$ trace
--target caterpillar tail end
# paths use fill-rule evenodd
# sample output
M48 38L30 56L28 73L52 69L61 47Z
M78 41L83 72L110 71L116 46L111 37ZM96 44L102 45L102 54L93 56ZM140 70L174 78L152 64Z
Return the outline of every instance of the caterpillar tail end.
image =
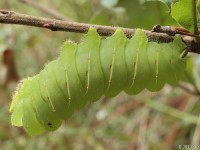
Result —
M46 132L46 131L40 124L37 120L34 113L31 103L30 94L30 90L32 78L28 78L26 79L21 81L19 84L13 97L13 99L9 110L11 114L11 124L14 126L20 127L23 126L26 131L29 135L38 135L42 133Z
M17 87L12 99L11 106L10 104L9 112L12 113L17 102L17 101L18 97L17 99L18 95L18 90L19 92L22 87L24 80L21 80Z
M22 126L23 124L22 125L23 109L23 104L22 100L23 94L23 90L20 90L24 88L24 82L27 82L25 81L29 79L24 79L26 80L23 80L19 83L17 87L14 95L12 99L12 102L10 106L9 111L11 114L11 124L14 126Z

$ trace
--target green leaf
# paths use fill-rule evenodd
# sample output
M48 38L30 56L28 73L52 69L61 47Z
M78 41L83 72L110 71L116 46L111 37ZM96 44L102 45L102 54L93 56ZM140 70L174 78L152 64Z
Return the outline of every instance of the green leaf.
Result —
M118 6L125 8L126 12L126 16L124 18L127 20L123 22L125 23L123 24L119 24L124 27L135 28L139 28L152 29L152 28L155 24L159 24L165 26L176 26L177 24L177 22L172 18L168 7L163 3L159 1L145 1L142 3L138 0L131 1L129 0L119 0ZM139 12L139 16L138 14Z
M196 8L196 0L180 0L174 3L172 3L171 8L171 14L174 19L182 26L188 30L193 33L197 33L197 25Z

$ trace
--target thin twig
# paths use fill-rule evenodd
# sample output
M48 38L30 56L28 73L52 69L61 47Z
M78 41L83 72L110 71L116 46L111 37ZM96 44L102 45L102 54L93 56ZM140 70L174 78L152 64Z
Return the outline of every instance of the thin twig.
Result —
M190 89L184 85L182 84L177 85L183 90L191 94L199 97L200 96L200 92L195 90L195 91Z
M188 74L190 73L185 73L186 77L192 85L195 91L193 92L198 93L199 97L200 95L200 91L196 82L195 83L195 79Z
M73 21L72 20L66 17L60 13L56 10L55 9L44 6L37 2L30 0L19 0L20 2L26 4L39 10L42 12L43 12L55 18L56 19L69 21Z
M103 26L90 24L80 23L65 21L50 19L39 17L22 14L11 11L5 10L0 10L0 23L7 24L14 24L30 26L45 28L49 29L53 31L63 31L72 32L83 33L87 33L90 27L92 27L96 28L99 35L105 36L109 36L113 34L118 27L108 26ZM174 37L163 33L151 32L152 31L143 30L146 34L149 40L150 41L163 42L167 43L173 41ZM191 51L190 52L196 53L200 53L200 43L197 43L192 40L186 40L188 39L184 40L184 41ZM127 37L130 38L132 37L136 30L136 29L125 28L121 28L124 32Z
M167 33L169 35L173 36L177 34L189 36L197 38L200 38L199 34L197 35L194 34L189 32L189 31L184 28L180 27L176 27L168 26L155 25L152 30L152 32ZM198 33L200 32L199 30Z

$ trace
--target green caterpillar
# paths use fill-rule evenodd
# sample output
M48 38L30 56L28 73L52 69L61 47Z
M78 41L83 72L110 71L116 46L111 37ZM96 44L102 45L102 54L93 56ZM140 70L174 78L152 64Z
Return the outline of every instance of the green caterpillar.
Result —
M177 85L184 71L185 65L185 61L179 57L185 46L180 37L175 37L174 41L167 43L148 42L148 39L145 33L139 28L131 39L127 39L124 33L121 29L117 29L113 35L105 39L101 39L95 28L91 28L80 44L73 43L68 41L64 43L60 56L55 60L46 65L44 69L38 74L22 81L19 85L14 97L10 108L12 125L19 126L23 126L28 133L32 135L37 135L47 131L52 131L57 129L61 124L63 120L68 118L73 114L75 110L80 109L89 102L93 102L97 100L103 95L111 97L115 96L122 90L129 94L136 94L140 92L145 88L151 91L158 91L167 83L171 85Z

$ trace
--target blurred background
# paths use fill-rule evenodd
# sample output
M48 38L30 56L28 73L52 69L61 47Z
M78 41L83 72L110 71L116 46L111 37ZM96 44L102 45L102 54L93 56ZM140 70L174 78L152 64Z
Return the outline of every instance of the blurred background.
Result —
M8 111L12 96L18 82L25 77L32 76L38 73L48 61L55 59L59 54L60 48L63 42L68 39L79 42L83 36L82 34L61 32L53 32L45 29L41 29L33 27L10 25L4 25L0 24L0 149L3 150L45 150L43 149L53 150L57 149L62 150L156 150L174 150L178 149L178 145L189 144L200 145L200 94L199 90L200 76L200 57L193 54L188 62L187 75L187 80L176 87L166 85L162 91L155 93L149 92L145 90L136 96L129 96L122 92L117 97L111 98L103 98L97 102L88 105L82 110L78 111L56 131L35 137L28 136L22 128L13 127L10 123L10 115ZM168 25L178 25L170 16L169 10L164 4L158 1L154 2L146 2L146 0L66 0L59 0L55 1L49 0L13 0L0 0L0 9L6 9L26 14L72 21L104 25L109 25L123 27L151 29L155 24Z

